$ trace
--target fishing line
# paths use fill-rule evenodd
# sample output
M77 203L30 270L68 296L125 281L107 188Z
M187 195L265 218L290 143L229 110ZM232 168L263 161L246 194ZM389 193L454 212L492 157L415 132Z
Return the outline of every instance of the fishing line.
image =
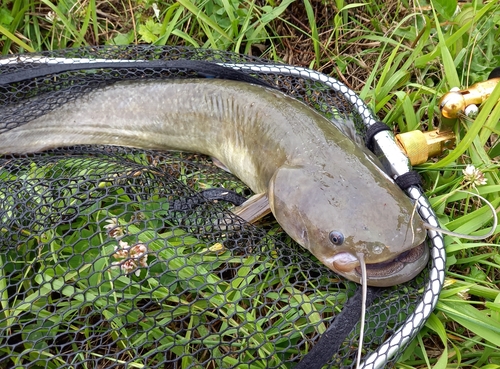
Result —
M480 195L469 191L458 190L455 192L460 192L475 196L481 199L491 210L493 217L493 225L491 229L487 234L483 235L468 235L446 230L436 226L434 226L426 222L423 223L425 228L431 230L444 234L451 236L457 237L470 240L482 240L492 236L495 232L496 228L498 224L498 219L495 208L493 206L489 201Z
M366 264L364 258L364 253L357 253L357 257L360 263L361 273L361 278L362 296L361 307L360 330L358 347L358 351L356 361L356 368L359 369L360 367L362 352L363 343L364 335L365 321L366 311L367 289L367 279Z
M366 286L366 299L363 295L363 286L359 286L355 293L346 303L340 313L335 315L330 325L319 340L293 369L322 369L332 358L345 343L345 341L354 328L359 323L360 316L367 307L372 305L377 298L381 297L386 288ZM373 367L376 368L382 368L384 364ZM390 345L394 348L396 346Z

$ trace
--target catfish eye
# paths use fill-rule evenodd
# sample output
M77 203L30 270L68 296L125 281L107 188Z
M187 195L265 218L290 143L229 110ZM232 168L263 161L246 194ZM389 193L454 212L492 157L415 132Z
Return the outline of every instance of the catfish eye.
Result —
M331 242L335 245L341 245L344 241L344 236L341 232L337 231L331 231L329 235L329 238Z

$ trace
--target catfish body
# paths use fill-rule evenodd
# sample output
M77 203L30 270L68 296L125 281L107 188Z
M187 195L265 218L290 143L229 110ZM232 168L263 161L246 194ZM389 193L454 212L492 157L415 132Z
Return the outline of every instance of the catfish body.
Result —
M107 144L140 148L197 152L215 157L254 191L268 199L270 208L280 225L293 239L306 248L332 270L356 282L360 282L358 254L363 252L367 267L368 285L388 286L405 282L420 272L427 263L428 255L423 224L409 199L376 164L373 156L360 148L324 117L304 104L276 90L241 82L205 79L163 81L151 80L118 82L109 86L96 89L25 124L0 134L0 154L34 152L57 147L84 144Z

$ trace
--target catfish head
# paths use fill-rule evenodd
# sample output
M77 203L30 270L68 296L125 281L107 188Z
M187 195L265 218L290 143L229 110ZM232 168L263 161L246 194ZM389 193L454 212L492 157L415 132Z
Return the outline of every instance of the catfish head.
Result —
M409 198L385 175L380 174L378 168L360 172L348 165L342 168L332 164L331 170L320 170L303 166L282 166L275 173L269 184L268 196L271 209L277 221L294 240L307 249L332 271L360 284L361 270L357 254L363 253L367 268L367 284L373 286L392 286L408 281L417 275L428 264L429 250L425 242L426 232L422 221Z

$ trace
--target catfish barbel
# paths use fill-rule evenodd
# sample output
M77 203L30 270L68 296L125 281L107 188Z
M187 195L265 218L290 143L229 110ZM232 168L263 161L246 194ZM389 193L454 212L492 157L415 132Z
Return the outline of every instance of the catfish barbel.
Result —
M0 154L29 153L57 147L85 144L108 144L145 149L176 150L203 153L217 159L257 194L243 204L237 214L250 221L262 215L262 211L253 212L255 208L270 209L279 224L294 240L307 249L331 270L359 284L361 270L358 255L362 254L366 262L368 286L390 286L405 282L417 275L427 264L429 252L425 243L426 231L410 200L377 165L375 156L359 147L326 118L303 103L274 89L236 81L211 79L188 79L184 80L157 80L123 81L93 90L27 123L0 134Z

